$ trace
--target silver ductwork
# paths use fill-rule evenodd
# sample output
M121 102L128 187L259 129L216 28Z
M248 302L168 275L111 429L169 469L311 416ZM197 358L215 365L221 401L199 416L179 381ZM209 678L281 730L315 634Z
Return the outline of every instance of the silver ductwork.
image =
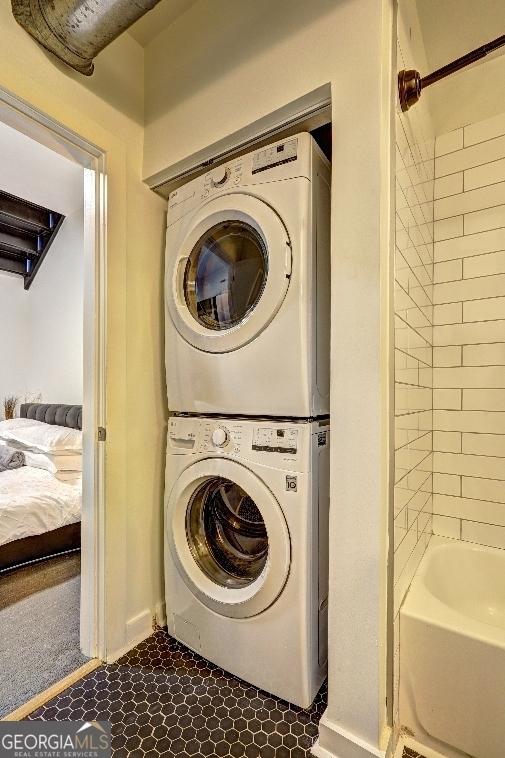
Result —
M12 0L12 8L13 14L19 24L40 44L74 69L85 75L91 75L94 69L93 58L136 21L160 2L160 0Z

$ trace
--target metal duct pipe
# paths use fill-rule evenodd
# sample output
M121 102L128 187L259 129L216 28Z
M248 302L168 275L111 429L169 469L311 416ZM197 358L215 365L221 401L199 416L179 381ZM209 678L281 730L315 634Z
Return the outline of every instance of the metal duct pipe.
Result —
M94 71L93 58L148 11L152 9L160 0L11 0L13 14L17 21L35 40L65 63L81 73L90 76Z

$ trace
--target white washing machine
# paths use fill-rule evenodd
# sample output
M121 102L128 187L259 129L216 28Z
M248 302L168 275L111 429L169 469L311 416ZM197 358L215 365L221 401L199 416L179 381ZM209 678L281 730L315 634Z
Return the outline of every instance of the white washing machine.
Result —
M170 417L166 475L165 554L166 605L169 633L193 650L234 675L274 695L305 708L310 705L325 676L327 659L328 523L329 491L329 420L307 422Z
M329 414L330 296L330 165L309 133L302 133L236 159L205 174L170 194L166 243L166 366L169 409L176 412L309 418Z

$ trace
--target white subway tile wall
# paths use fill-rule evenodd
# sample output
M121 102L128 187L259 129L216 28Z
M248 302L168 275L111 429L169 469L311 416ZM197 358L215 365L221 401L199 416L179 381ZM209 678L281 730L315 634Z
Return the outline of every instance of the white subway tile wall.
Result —
M421 106L403 114L398 105L396 115L396 233L394 306L395 318L395 476L394 499L394 598L393 719L395 726L399 724L398 710L399 656L399 608L414 576L432 533L433 381L433 323L435 144L429 112ZM398 69L416 67L419 62L419 50L413 51L411 22L402 17L403 7L399 13ZM459 177L441 177L437 185L437 198L461 194L463 190L463 171ZM462 277L462 260L447 263L439 270L448 282ZM464 229L462 220L439 226L440 239L462 234ZM444 153L462 147L453 135L438 147ZM453 367L453 358L447 354L448 365ZM420 32L413 35L420 40Z
M435 202L433 370L434 403L433 424L433 533L505 549L505 114L438 136L435 149Z
M414 109L405 115L398 110L396 116L396 182L397 186L395 280L395 488L394 511L394 606L396 615L425 549L432 530L432 465L433 447L432 426L433 404L433 308L434 194L434 141L422 109ZM463 215L458 219L451 218L446 226L441 221L438 232L440 240L463 234ZM454 311L453 320L462 322L462 307L460 303L454 306L440 304L439 317L445 325L449 308ZM439 194L461 193L462 182L439 182ZM449 138L438 146L442 154L460 147L460 141ZM449 407L461 409L459 396L451 400ZM456 263L450 277L462 275ZM446 408L445 398L440 395L441 408ZM399 61L405 63L400 48Z

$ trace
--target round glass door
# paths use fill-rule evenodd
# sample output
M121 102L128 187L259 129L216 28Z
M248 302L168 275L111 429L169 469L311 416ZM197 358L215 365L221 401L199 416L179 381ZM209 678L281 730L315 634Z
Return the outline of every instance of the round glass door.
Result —
M266 247L262 238L254 228L243 220L223 221L206 231L195 244L188 258L185 271L183 288L187 306L194 319L200 324L208 329L219 331L229 329L241 323L254 308L260 299L264 289L268 272L268 259Z
M292 269L292 251L289 235L281 219L273 209L260 199L240 192L212 198L178 224L167 229L166 304L168 312L179 335L195 348L209 353L224 353L236 350L252 341L267 327L280 308L288 290Z
M219 585L231 589L238 589L249 585L259 578L265 566L268 555L268 538L265 522L253 499L237 483L222 477L214 477L206 481L197 488L189 502L186 517L186 534L189 547L195 561L208 578Z
M237 618L247 618L258 614L271 605L281 592L288 578L291 558L291 542L283 511L274 495L259 477L244 466L232 460L213 457L192 463L178 477L171 490L166 507L166 536L170 554L179 576L195 596L207 607L222 615Z

